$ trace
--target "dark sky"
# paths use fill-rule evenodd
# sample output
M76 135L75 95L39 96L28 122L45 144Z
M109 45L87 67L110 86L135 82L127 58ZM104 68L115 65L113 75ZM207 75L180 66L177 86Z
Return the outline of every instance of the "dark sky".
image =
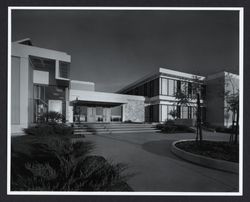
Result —
M164 67L172 69L206 76L209 74L225 70L234 73L238 73L239 69L239 59L238 55L239 35L238 11L85 11L54 11L56 10L47 11L15 10L12 15L12 41L19 40L25 38L31 38L35 46L67 52L72 57L71 70L71 78L77 80L92 81L96 83L96 91L102 91L113 92L149 73L160 67Z

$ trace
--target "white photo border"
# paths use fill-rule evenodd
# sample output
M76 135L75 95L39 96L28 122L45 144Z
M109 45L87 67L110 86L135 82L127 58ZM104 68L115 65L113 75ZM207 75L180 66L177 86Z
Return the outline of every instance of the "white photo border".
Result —
M244 45L244 7L60 7L62 6L57 7L49 6L51 7L27 6L9 6L8 9L8 97L8 102L7 129L7 195L127 195L162 196L243 196L243 91L244 93L243 84L243 69L244 61L243 63ZM11 22L12 24L11 18L12 10L108 10L112 11L117 10L169 10L183 11L190 10L196 11L199 10L203 11L207 10L226 11L239 11L239 66L240 88L240 114L239 121L240 125L239 134L239 144L240 148L239 157L239 192L101 192L91 191L93 192L85 191L78 192L72 191L68 192L58 191L11 191L10 185L11 177L11 161L10 157L11 151L11 88L11 35L12 37Z

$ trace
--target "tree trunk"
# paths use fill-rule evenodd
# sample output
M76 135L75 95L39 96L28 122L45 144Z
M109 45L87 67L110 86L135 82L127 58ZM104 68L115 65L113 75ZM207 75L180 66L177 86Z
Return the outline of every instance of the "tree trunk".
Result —
M231 124L232 129L230 133L232 134L230 134L230 138L229 142L232 144L234 141L235 127L235 109L233 109L232 113L233 111L232 116L232 126Z
M201 94L197 93L197 134L200 142L202 142L202 134L201 119L201 114L200 99L200 95Z
M237 144L238 128L239 128L239 105L236 110L236 122L235 131L234 144Z

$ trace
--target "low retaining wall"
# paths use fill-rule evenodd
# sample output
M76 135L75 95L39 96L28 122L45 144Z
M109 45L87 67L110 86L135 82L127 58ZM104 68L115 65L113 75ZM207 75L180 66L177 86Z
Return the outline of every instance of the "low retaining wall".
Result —
M179 140L181 141L176 141L172 143L171 150L174 154L183 159L203 166L216 169L239 174L239 164L237 163L227 161L223 160L214 159L212 158L206 157L188 152L185 151L175 146L178 142L191 141L196 141L194 140Z

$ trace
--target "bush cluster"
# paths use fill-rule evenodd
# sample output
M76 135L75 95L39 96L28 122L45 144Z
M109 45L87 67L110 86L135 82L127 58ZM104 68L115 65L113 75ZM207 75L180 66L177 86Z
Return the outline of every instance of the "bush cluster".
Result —
M11 190L16 191L130 191L132 190L126 182L127 177L121 174L126 168L126 166L122 164L114 164L110 163L100 156L91 156L90 153L93 148L93 144L89 142L79 141L73 142L70 135L66 135L71 133L71 128L62 124L41 124L24 130L28 135L17 137L13 137L11 141Z
M171 133L178 133L182 132L193 133L195 132L195 130L185 125L183 125L175 124L174 121L168 121L163 124L157 124L156 126L158 130L159 128L162 132Z
M65 136L73 134L73 128L64 124L58 123L41 123L43 124L38 124L25 129L24 130L25 133L29 135L44 136L59 135L63 135Z
M228 127L220 126L215 126L211 125L208 123L204 123L202 127L203 127L203 129L214 132L229 133L234 133L233 127L232 126Z

